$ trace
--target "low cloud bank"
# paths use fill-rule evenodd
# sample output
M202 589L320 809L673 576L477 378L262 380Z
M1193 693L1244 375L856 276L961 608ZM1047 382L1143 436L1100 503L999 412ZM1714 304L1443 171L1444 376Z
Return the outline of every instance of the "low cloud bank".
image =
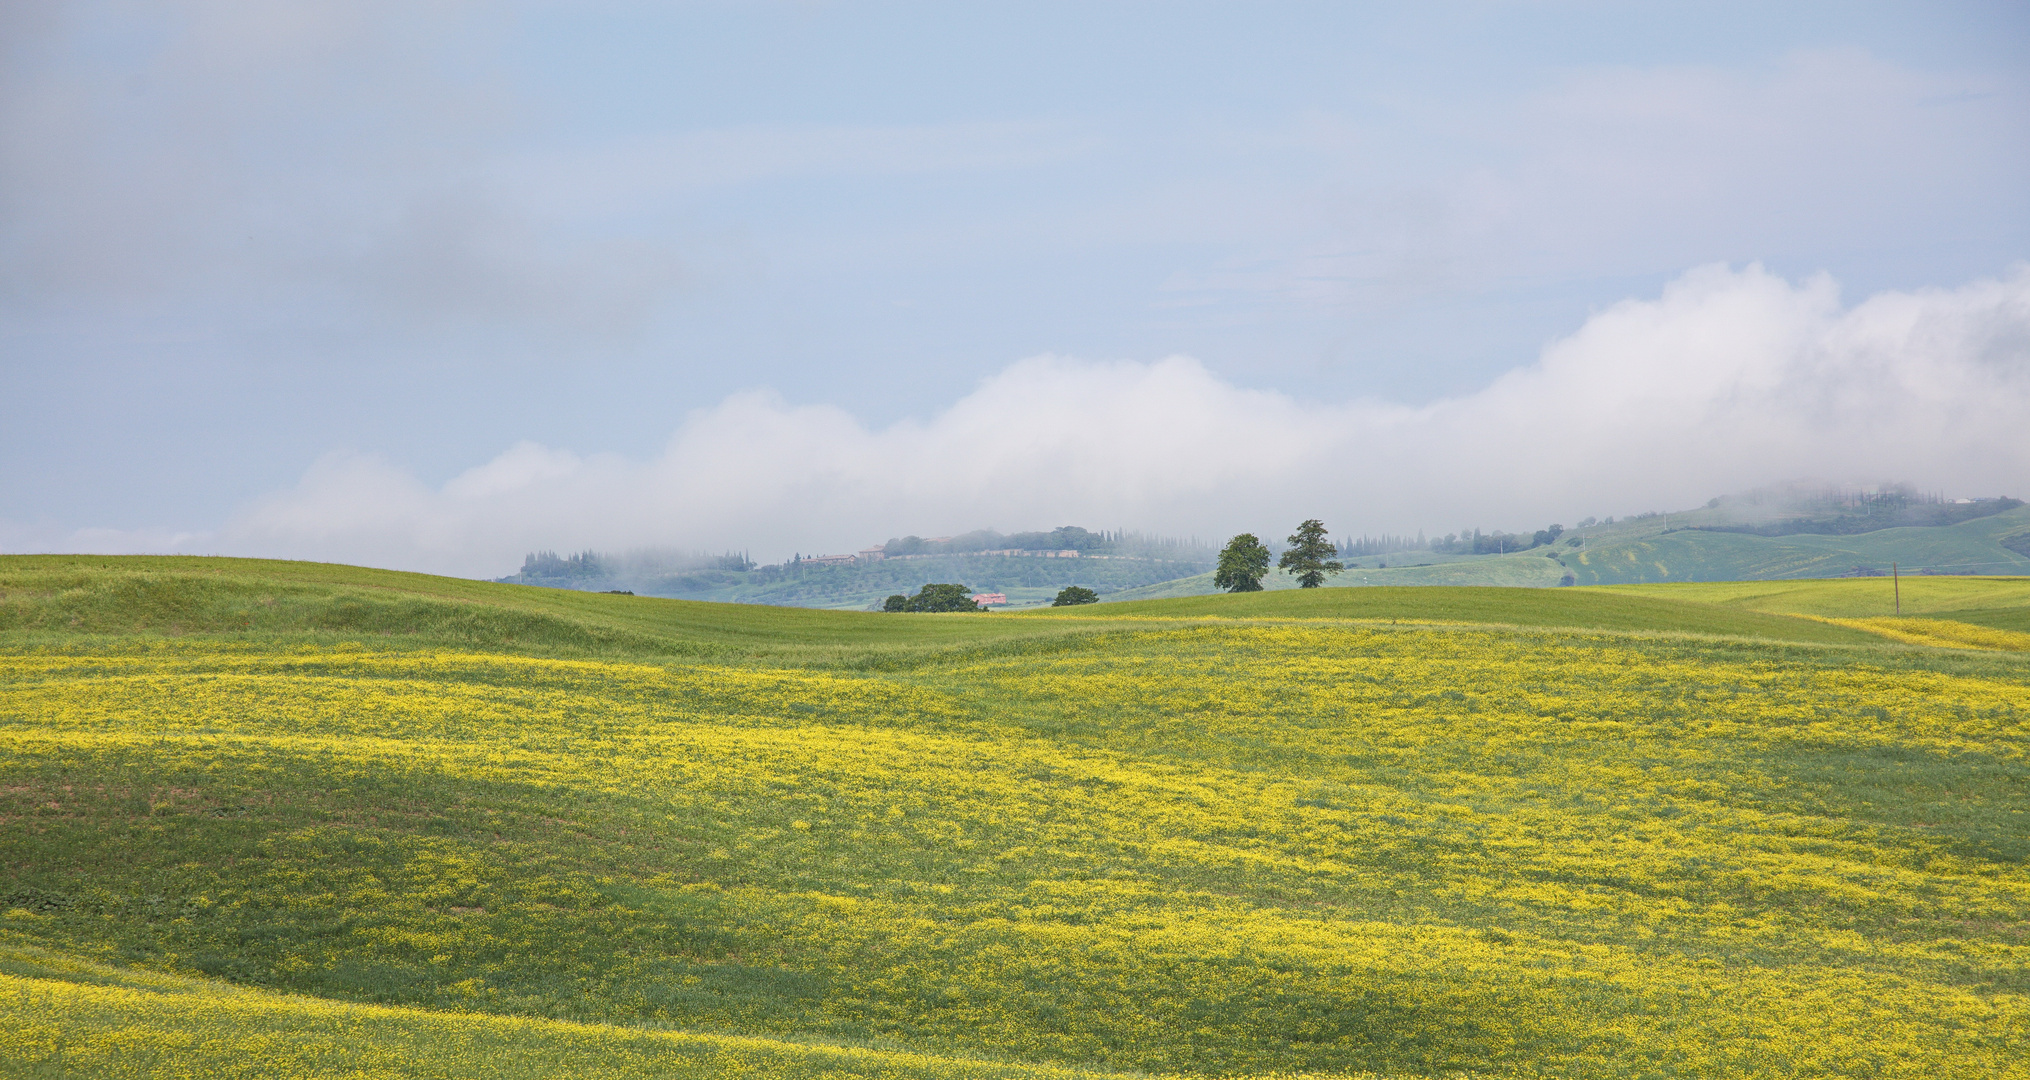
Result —
M1884 293L1846 307L1830 278L1793 283L1760 269L1707 266L1683 275L1654 300L1627 301L1593 315L1578 331L1475 394L1416 407L1377 401L1327 403L1230 385L1187 356L1140 364L1041 356L1014 364L932 418L872 430L835 406L790 404L771 392L742 393L684 419L661 455L644 461L521 444L433 489L398 466L373 457L332 456L314 465L295 488L252 504L214 535L182 541L184 549L331 560L468 575L508 573L529 549L618 549L643 545L750 549L760 558L848 550L903 533L938 535L975 528L1124 527L1219 538L1244 528L1278 536L1303 517L1322 516L1335 532L1540 526L1548 520L1690 506L1715 495L1800 476L1865 483L1904 480L1957 495L2030 493L2030 267L1957 288Z

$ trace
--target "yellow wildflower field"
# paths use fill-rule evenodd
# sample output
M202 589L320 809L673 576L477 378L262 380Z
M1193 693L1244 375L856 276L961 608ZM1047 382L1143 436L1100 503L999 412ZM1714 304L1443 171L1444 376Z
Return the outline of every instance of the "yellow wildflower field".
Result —
M1942 619L1891 618L1826 620L1836 623L1866 629L1890 639L1908 644L1949 648L1970 648L2030 652L2030 633Z
M11 880L0 897L0 1064L52 1071L61 1047L99 1075L154 1075L125 1062L219 1060L278 1046L271 1075L462 1075L458 1057L404 1051L436 1039L583 1075L1042 1075L1050 1069L1201 1075L2030 1076L2030 667L2020 655L1581 631L1144 618L855 665L564 659L464 649L162 640L0 652L0 838Z

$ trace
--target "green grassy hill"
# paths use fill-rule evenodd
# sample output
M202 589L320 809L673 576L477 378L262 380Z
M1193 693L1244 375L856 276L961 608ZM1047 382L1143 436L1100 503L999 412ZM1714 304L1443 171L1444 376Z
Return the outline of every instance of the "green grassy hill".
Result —
M1777 537L1690 530L1669 519L1651 519L1627 530L1588 540L1586 551L1560 554L1581 585L1689 581L1775 580L1835 577L1858 567L1887 572L1894 562L1914 574L2030 574L2030 556L2003 545L2003 540L2030 533L2030 506L2006 513L1943 527L1897 528L1846 536L1801 534Z
M1913 575L2030 575L2030 505L2004 513L1948 526L1897 528L1847 535L1796 534L1776 537L1709 531L1700 527L1720 518L1710 509L1647 517L1573 531L1552 545L1504 555L1460 556L1418 550L1347 560L1350 569L1328 580L1328 587L1421 586L1425 585L1534 587L1833 578L1862 567L1887 574L1894 563ZM1215 594L1211 571L1197 575L1118 591L1102 597L1109 602ZM1267 590L1295 589L1294 579L1275 571L1263 583Z
M1735 582L1619 587L1615 593L1672 600L1692 600L1731 608L1774 614L1845 618L1881 618L1899 614L1920 619L1940 619L2030 633L2030 577L1996 578L1948 577L1914 577L1895 582L1881 578L1816 581Z
M2030 636L2011 629L2030 604L2028 580L1904 580L1905 620L1883 619L1881 581L1550 589L1330 589L1156 600L1017 614L885 615L608 596L308 564L206 559L0 556L0 1076L1270 1076L2024 1076L2029 1058Z
M814 609L709 603L491 583L328 564L174 556L0 556L0 630L19 643L60 644L137 635L253 644L367 642L380 649L471 648L544 656L707 660L774 659L799 663L837 660L863 664L878 656L1034 635L1044 630L1006 621L967 625L933 617L863 618Z

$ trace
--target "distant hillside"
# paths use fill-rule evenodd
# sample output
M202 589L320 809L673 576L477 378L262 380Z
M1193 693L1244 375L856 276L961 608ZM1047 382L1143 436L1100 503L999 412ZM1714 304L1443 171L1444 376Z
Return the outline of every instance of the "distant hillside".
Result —
M2017 550L2030 535L2030 508L2019 504L2005 512L1950 525L1887 528L1856 534L1802 532L1778 536L1712 531L1666 518L1654 529L1604 537L1565 559L1580 585L1680 581L1774 580L1888 574L1893 566L1905 574L2030 574L2030 554Z
M2030 506L2010 497L1955 503L1901 489L1860 492L1792 485L1714 499L1698 509L1510 533L1474 530L1441 536L1346 537L1339 542L1346 571L1328 580L1328 586L1494 586L1517 587L1779 580L1887 574L1893 564L1905 574L2030 574ZM797 557L781 564L757 566L743 553L630 552L616 555L531 553L521 572L499 582L699 600L840 609L870 609L892 593L910 593L929 582L957 582L977 591L1006 593L1014 607L1044 604L1067 584L1094 588L1107 603L1212 594L1217 548L1197 541L1063 527L1052 531L1006 534L985 530L952 537L903 537L851 554ZM1263 583L1270 591L1297 587L1289 576L1273 571ZM1273 544L1277 530L1259 529Z
M1501 554L1463 555L1450 553L1470 546L1465 536L1434 549L1394 551L1384 556L1346 557L1347 571L1328 580L1328 586L1479 585L1538 587L1676 582L1761 581L1889 574L1892 566L1908 575L2030 575L2030 507L2015 499L1993 499L1975 503L1851 501L1849 511L1823 505L1769 509L1759 523L1741 521L1753 504L1746 499L1718 499L1696 510L1584 525L1561 531L1555 541ZM1216 593L1210 571L1115 593L1102 599L1118 602ZM1956 523L1881 528L1853 533L1854 523L1909 518L1951 521ZM1274 572L1263 583L1267 589L1295 588L1293 579ZM1481 550L1488 535L1527 544L1546 535L1489 534L1477 538Z
M1217 551L1196 541L1065 527L1047 532L1002 534L987 529L954 537L905 537L849 554L795 557L783 563L757 567L744 553L715 555L669 551L640 551L611 555L588 551L563 558L552 552L530 553L521 572L496 581L597 592L618 591L670 598L824 608L860 609L876 606L889 594L914 592L927 582L959 583L977 591L1006 593L1013 607L1045 603L1066 585L1083 585L1103 595L1209 571Z

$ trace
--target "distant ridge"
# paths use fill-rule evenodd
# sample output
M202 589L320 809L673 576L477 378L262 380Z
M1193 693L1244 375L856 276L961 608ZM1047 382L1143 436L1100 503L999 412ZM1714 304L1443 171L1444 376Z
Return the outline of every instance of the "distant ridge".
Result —
M949 537L904 536L847 555L796 555L778 564L757 565L743 552L716 555L659 548L615 554L588 551L565 557L547 551L530 553L519 573L494 579L499 582L599 592L623 590L646 596L806 607L872 609L891 593L913 593L926 583L960 583L974 591L1005 593L1015 607L1044 604L1066 585L1088 586L1101 595L1196 574L1213 566L1216 550L1196 540L1066 526L1049 531L1003 534L988 529Z
M1511 533L1473 529L1442 535L1345 535L1338 543L1347 571L1327 580L1327 586L1498 586L1515 587L1781 580L1886 574L2030 574L2030 506L2011 496L1953 500L1899 486L1868 490L1796 482L1717 498L1698 508ZM1014 607L1042 605L1068 584L1091 588L1109 602L1211 594L1216 546L1196 540L1068 527L1008 535L985 529L956 536L893 538L850 555L804 556L758 566L742 551L717 554L648 549L620 554L531 552L521 571L496 581L598 592L620 590L646 596L836 609L871 609L893 593L913 593L927 582L959 583L974 591L1006 593ZM1295 583L1278 571L1262 582L1269 589L1294 588Z
M1523 587L1737 581L1772 581L1882 575L2030 575L2030 506L2009 496L1950 502L1897 489L1870 493L1798 486L1714 499L1699 509L1596 522L1589 518L1542 543L1545 534L1477 534L1470 548L1462 537L1449 544L1344 557L1348 571L1327 580L1328 587L1473 585ZM1215 593L1209 572L1104 596L1110 602ZM1286 574L1272 573L1262 584L1271 590L1296 587ZM1494 553L1486 538L1528 546Z

